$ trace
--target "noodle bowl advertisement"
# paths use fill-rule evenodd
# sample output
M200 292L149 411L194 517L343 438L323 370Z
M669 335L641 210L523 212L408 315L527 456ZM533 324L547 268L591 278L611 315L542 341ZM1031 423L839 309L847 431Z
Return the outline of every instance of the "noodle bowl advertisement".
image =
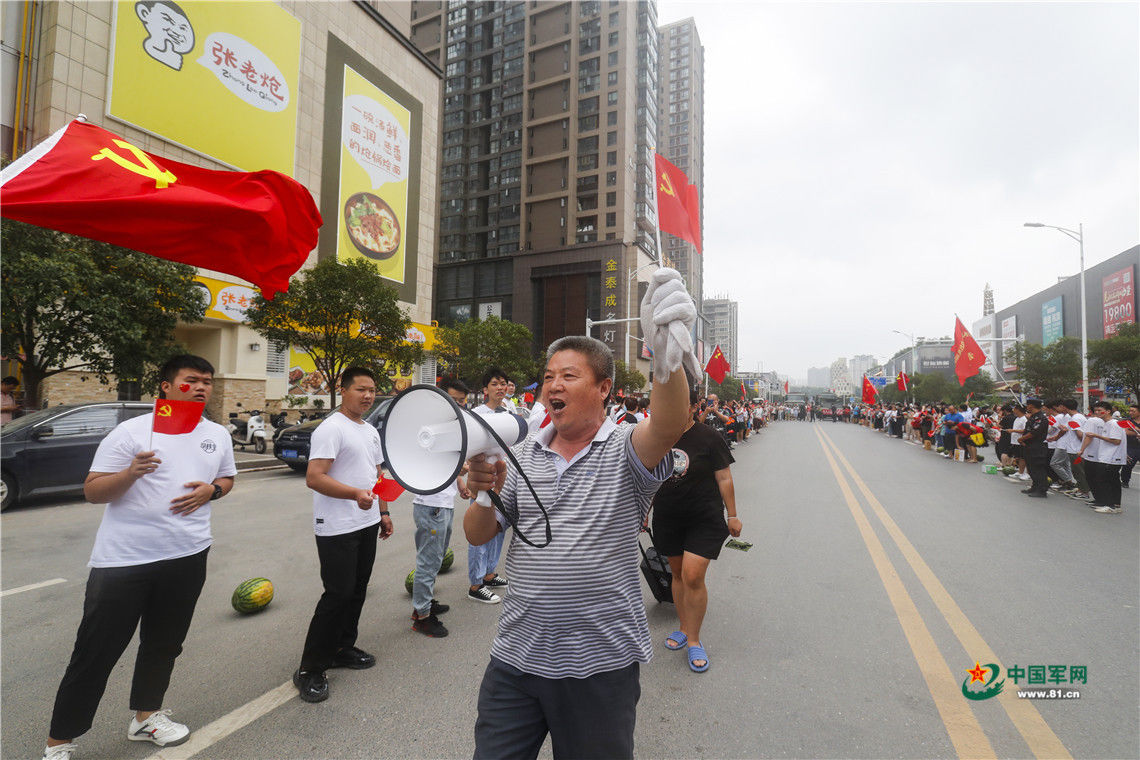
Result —
M373 261L384 278L401 284L405 281L406 233L410 163L408 131L411 113L382 90L346 65L341 130L340 217L337 244L337 259L343 261L358 257Z

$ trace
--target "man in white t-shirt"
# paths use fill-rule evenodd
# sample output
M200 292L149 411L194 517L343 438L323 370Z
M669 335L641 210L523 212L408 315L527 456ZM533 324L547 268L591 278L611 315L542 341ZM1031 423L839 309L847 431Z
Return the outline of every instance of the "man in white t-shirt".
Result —
M1088 473L1094 500L1093 507L1099 514L1121 514L1121 497L1120 470L1127 458L1127 445L1124 430L1112 416L1113 410L1111 403L1104 401L1097 401L1092 406L1092 413L1101 424L1098 430L1085 432L1086 440L1092 437L1096 439L1096 467Z
M201 418L191 432L175 435L153 433L154 413L130 419L117 425L100 444L84 484L86 501L107 504L94 542L82 618L72 656L57 693L44 758L69 759L77 747L72 741L90 728L110 673L139 627L140 642L133 675L129 706L133 712L126 738L166 746L185 742L190 732L186 726L172 721L162 706L175 661L182 648L206 574L206 560L211 541L209 502L229 493L236 473L230 436L222 426ZM170 358L160 371L160 398L208 403L215 369L201 356L181 355Z
M304 702L319 702L328 698L327 668L365 669L374 666L376 657L356 647L358 625L376 553L377 537L387 539L394 532L390 515L379 506L372 487L381 476L382 452L378 430L363 420L375 400L376 386L372 370L354 366L342 371L340 382L341 406L316 428L311 439L306 485L313 490L314 529L324 591L317 605L307 633L300 666L292 678Z
M1090 490L1083 462L1077 460L1082 446L1082 429L1087 418L1078 411L1079 407L1076 400L1071 398L1059 400L1059 409L1065 413L1065 423L1066 433L1058 439L1058 448L1064 448L1068 457L1073 479L1076 483L1076 488L1069 490L1066 494L1075 498L1085 499L1089 498Z
M454 514L454 499L458 494L467 500L472 497L460 475L449 487L438 493L425 495L416 494L413 499L413 519L416 526L415 540L417 552L412 591L413 613L413 629L430 637L444 637L448 635L448 629L438 620L438 616L448 611L451 606L438 602L434 597L435 581L451 539ZM460 407L464 407L469 389L463 382L455 378L444 376L438 384Z
M469 600L487 604L497 604L501 602L501 597L494 590L508 586L508 581L496 573L503 543L503 536L501 533L487 543L480 546L468 545ZM486 370L482 379L485 402L471 410L473 414L487 415L498 413L509 413L509 408L504 402L510 382L503 371L497 367L491 367Z

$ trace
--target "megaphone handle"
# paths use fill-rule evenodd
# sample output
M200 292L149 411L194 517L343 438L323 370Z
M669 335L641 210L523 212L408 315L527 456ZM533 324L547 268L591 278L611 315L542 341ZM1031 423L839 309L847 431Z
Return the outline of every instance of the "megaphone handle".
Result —
M475 502L481 506L489 508L493 508L493 504L487 491L482 491L477 494ZM497 463L501 457L497 454L486 454L486 461L491 464Z

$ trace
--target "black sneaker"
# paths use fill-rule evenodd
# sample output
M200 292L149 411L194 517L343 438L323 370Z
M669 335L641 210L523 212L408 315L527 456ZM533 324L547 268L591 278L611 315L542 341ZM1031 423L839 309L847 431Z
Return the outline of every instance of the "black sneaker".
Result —
M467 596L470 600L487 604L497 604L501 602L501 597L493 593L483 585L468 592Z
M450 607L449 605L439 602L433 598L431 601L430 612L429 614L437 616L445 613L449 611Z
M371 668L375 665L376 661L374 656L355 647L349 647L339 651L334 655L332 667L340 667L359 670Z
M302 671L298 669L293 675L293 683L298 688L300 697L304 701L312 703L324 701L329 697L328 682L325 672L315 671Z
M412 629L430 637L440 638L448 636L448 629L442 625L434 613L424 618L413 618Z
M482 585L486 587L494 589L509 586L508 580L496 574L490 581L485 580Z

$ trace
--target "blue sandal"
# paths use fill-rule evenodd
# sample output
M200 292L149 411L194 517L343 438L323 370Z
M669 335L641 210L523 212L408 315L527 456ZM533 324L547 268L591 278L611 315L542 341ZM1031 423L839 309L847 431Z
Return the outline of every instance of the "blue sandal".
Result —
M689 667L695 672L699 673L707 671L710 663L708 657L707 651L701 646L689 646L687 652ZM694 664L696 660L704 660L704 666L698 666Z
M678 630L669 635L665 641L665 647L672 651L678 651L683 648L684 648L688 640L686 635L682 632Z

